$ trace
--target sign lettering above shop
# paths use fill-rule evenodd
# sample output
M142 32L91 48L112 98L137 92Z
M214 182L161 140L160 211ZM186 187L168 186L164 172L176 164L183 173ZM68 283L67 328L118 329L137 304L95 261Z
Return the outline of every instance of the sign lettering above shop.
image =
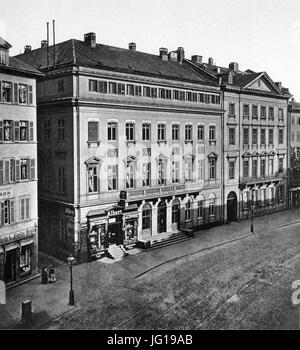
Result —
M13 195L12 186L7 186L3 187L0 187L0 200L5 200L3 199L11 198Z
M117 210L111 209L113 210L109 210L107 214L109 216L107 217L116 216L122 215L122 210Z
M34 228L30 228L32 229L28 229L25 231L18 232L10 234L0 238L0 245L8 243L14 241L22 239L26 237L34 235L36 233L36 229Z
M74 216L75 216L75 210L72 208L65 208L65 215Z

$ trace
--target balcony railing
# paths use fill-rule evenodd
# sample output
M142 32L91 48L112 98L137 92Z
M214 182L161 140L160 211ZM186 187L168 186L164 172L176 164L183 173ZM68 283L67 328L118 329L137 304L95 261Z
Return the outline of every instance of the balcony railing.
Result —
M281 180L285 175L285 173L283 172L278 172L272 175L270 175L251 177L242 177L240 182L246 183L250 183L263 182L273 180Z

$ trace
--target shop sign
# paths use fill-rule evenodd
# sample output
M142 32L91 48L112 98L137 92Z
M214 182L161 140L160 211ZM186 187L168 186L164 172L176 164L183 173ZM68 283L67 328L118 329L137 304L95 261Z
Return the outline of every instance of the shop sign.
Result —
M0 200L2 200L13 197L13 187L11 186L6 186L4 187L0 187Z
M74 217L75 215L75 210L72 208L67 208L69 207L65 208L65 215L71 216Z
M113 217L122 215L123 211L123 208L119 206L118 206L110 208L105 212L107 212L107 216L109 217Z
M8 243L14 241L23 239L27 237L31 236L36 233L36 230L32 228L33 229L28 229L25 231L18 232L6 235L6 236L0 238L0 245Z
M116 222L116 218L110 218L108 222L111 223L115 223Z

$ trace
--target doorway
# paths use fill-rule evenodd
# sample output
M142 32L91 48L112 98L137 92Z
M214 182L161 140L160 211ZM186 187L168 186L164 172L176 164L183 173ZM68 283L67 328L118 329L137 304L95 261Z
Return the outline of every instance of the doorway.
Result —
M161 201L158 205L157 220L158 218L158 233L161 233L166 232L167 214L167 209L165 201Z
M6 252L6 257L4 269L4 279L5 283L9 283L17 281L16 280L16 268L17 254L17 250L15 249Z
M227 199L227 221L229 222L236 221L237 219L237 197L236 193L232 191L232 192L229 193Z

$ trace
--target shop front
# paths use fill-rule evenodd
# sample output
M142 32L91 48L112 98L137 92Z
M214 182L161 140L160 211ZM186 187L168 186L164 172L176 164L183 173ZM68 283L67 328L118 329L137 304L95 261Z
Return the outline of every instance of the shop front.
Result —
M98 259L104 256L106 250L112 245L123 245L125 249L129 249L135 246L137 239L137 224L138 216L137 207L133 206L124 207L115 205L104 210L94 210L87 213L87 243L89 260L93 260Z

